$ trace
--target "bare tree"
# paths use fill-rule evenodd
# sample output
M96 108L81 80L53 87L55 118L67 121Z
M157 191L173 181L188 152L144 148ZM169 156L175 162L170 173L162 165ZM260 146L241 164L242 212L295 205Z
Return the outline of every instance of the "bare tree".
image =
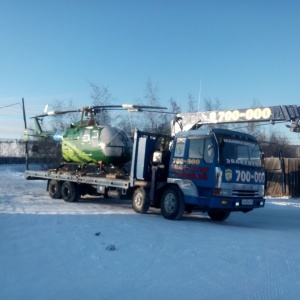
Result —
M181 113L181 109L177 102L172 98L170 99L171 111L173 114L177 114Z
M141 119L140 120L138 116L141 114L139 112L135 112L123 111L121 113L117 115L114 119L114 126L115 126L121 129L130 136L133 137L134 133L134 129L137 127L138 128L142 128L139 126L139 122Z
M262 135L262 126L258 126L258 123L256 122L248 122L245 130L247 133L252 135L256 137L257 138ZM251 108L252 107L253 108L261 107L261 106L260 102L256 99L253 99Z
M158 89L153 84L150 78L146 83L145 94L146 105L153 106L158 106L159 102L157 93ZM157 113L150 112L146 112L148 113L145 113L145 121L144 128L148 131L152 132L156 132L157 131L158 123Z
M268 137L269 146L268 144L266 145L265 154L270 154L267 156L274 156L278 155L278 150L274 155L274 147L276 150L276 146L275 148L274 145L277 145L277 150L278 149L282 151L283 155L287 157L291 156L292 152L291 154L290 142L289 139L285 136L281 135L278 131L273 130L273 128L272 128Z
M211 98L204 98L204 100L205 110L208 111L220 110L221 108L221 103L219 99L217 98L216 97L215 101L211 100Z
M219 99L217 97L215 101L211 100L211 98L204 98L204 103L205 109L206 111L210 111L221 110L221 103ZM215 128L216 126L224 128L228 127L227 125L221 124L223 125L217 124L219 125L212 124L211 125L207 125L208 128Z
M68 114L54 115L51 119L51 123L53 132L54 131L64 131L71 123L75 123L79 121L80 117L80 113L66 113ZM55 111L66 111L75 110L79 107L75 107L73 102L74 101L70 100L68 102L61 100L56 99L53 103L48 106Z
M110 105L112 100L112 97L110 92L109 91L108 87L102 86L100 86L94 83L90 83L90 84L92 91L90 96L93 100L93 104L96 106L101 106ZM110 125L111 123L111 117L107 110L103 110L103 112L97 114L96 119L99 124L104 125Z
M197 110L195 105L195 101L194 98L190 92L188 95L188 112L196 112Z
M160 114L160 123L158 126L157 132L160 133L168 135L170 135L171 131L171 122L175 115L181 112L181 109L177 103L172 97L169 102L171 106L170 112Z

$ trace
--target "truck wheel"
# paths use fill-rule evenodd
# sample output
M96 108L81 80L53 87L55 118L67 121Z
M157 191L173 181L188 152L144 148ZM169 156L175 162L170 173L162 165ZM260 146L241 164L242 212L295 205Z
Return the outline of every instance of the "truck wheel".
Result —
M61 192L62 197L64 201L69 202L73 202L78 201L78 200L80 196L77 189L76 184L72 182L65 181L62 185Z
M211 210L207 212L209 213L208 214L211 219L215 221L223 221L227 219L229 217L230 213L229 211L219 210Z
M62 185L61 182L54 179L53 179L49 181L49 182L48 188L49 196L54 199L58 199L61 198L61 189Z
M149 190L141 187L135 190L132 199L132 206L135 212L144 214L147 213L148 210L150 205L150 197Z
M161 211L164 218L171 220L177 220L181 218L183 214L185 208L184 197L182 193L178 188L174 187L170 187L165 190L162 196L161 201Z

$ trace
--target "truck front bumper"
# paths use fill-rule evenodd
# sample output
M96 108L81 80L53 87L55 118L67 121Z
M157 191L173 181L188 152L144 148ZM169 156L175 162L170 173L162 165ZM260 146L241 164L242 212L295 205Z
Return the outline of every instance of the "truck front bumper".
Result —
M210 197L200 197L186 196L186 204L192 206L201 210L218 209L230 211L238 211L247 212L252 210L256 208L261 208L265 206L265 199L260 197L256 198L250 198L228 197L216 197L218 196Z

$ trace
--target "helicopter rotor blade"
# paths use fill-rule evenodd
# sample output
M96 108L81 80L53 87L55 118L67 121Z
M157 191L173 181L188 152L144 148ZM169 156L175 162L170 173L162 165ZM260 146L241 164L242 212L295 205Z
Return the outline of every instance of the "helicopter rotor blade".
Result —
M83 112L87 115L88 113L95 114L105 111L110 110L127 110L130 112L162 112L157 110L163 110L167 109L166 107L154 106L135 105L129 104L123 104L121 105L109 105L91 106L87 106L80 109L71 110L63 111L46 111L46 109L44 114L38 115L31 118L42 118L46 116L52 116L78 112Z
M34 117L31 118L39 117L37 118L42 118L46 116L52 116L65 114L69 113L80 112L83 110L81 109L76 109L76 110L60 111L50 111L44 114L38 115Z
M122 109L122 106L120 105L102 105L100 106L95 106L87 107L86 110L88 110L93 113L96 114L104 111L111 110L117 110Z
M89 110L95 114L105 111L110 110L127 110L130 112L146 112L144 111L153 112L161 112L156 110L162 109L160 110L167 109L166 107L154 106L135 105L129 104L123 104L121 105L112 105L94 106L88 107Z
M129 111L135 112L138 111L149 111L159 109L167 109L166 107L154 106L135 105L127 104L123 104L122 106L123 108L128 110Z

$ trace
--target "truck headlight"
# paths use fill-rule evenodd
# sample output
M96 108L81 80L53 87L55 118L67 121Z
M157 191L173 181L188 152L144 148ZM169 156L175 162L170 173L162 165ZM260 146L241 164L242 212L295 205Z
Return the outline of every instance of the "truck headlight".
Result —
M220 195L223 196L230 196L230 190L226 189L221 189L221 191Z

